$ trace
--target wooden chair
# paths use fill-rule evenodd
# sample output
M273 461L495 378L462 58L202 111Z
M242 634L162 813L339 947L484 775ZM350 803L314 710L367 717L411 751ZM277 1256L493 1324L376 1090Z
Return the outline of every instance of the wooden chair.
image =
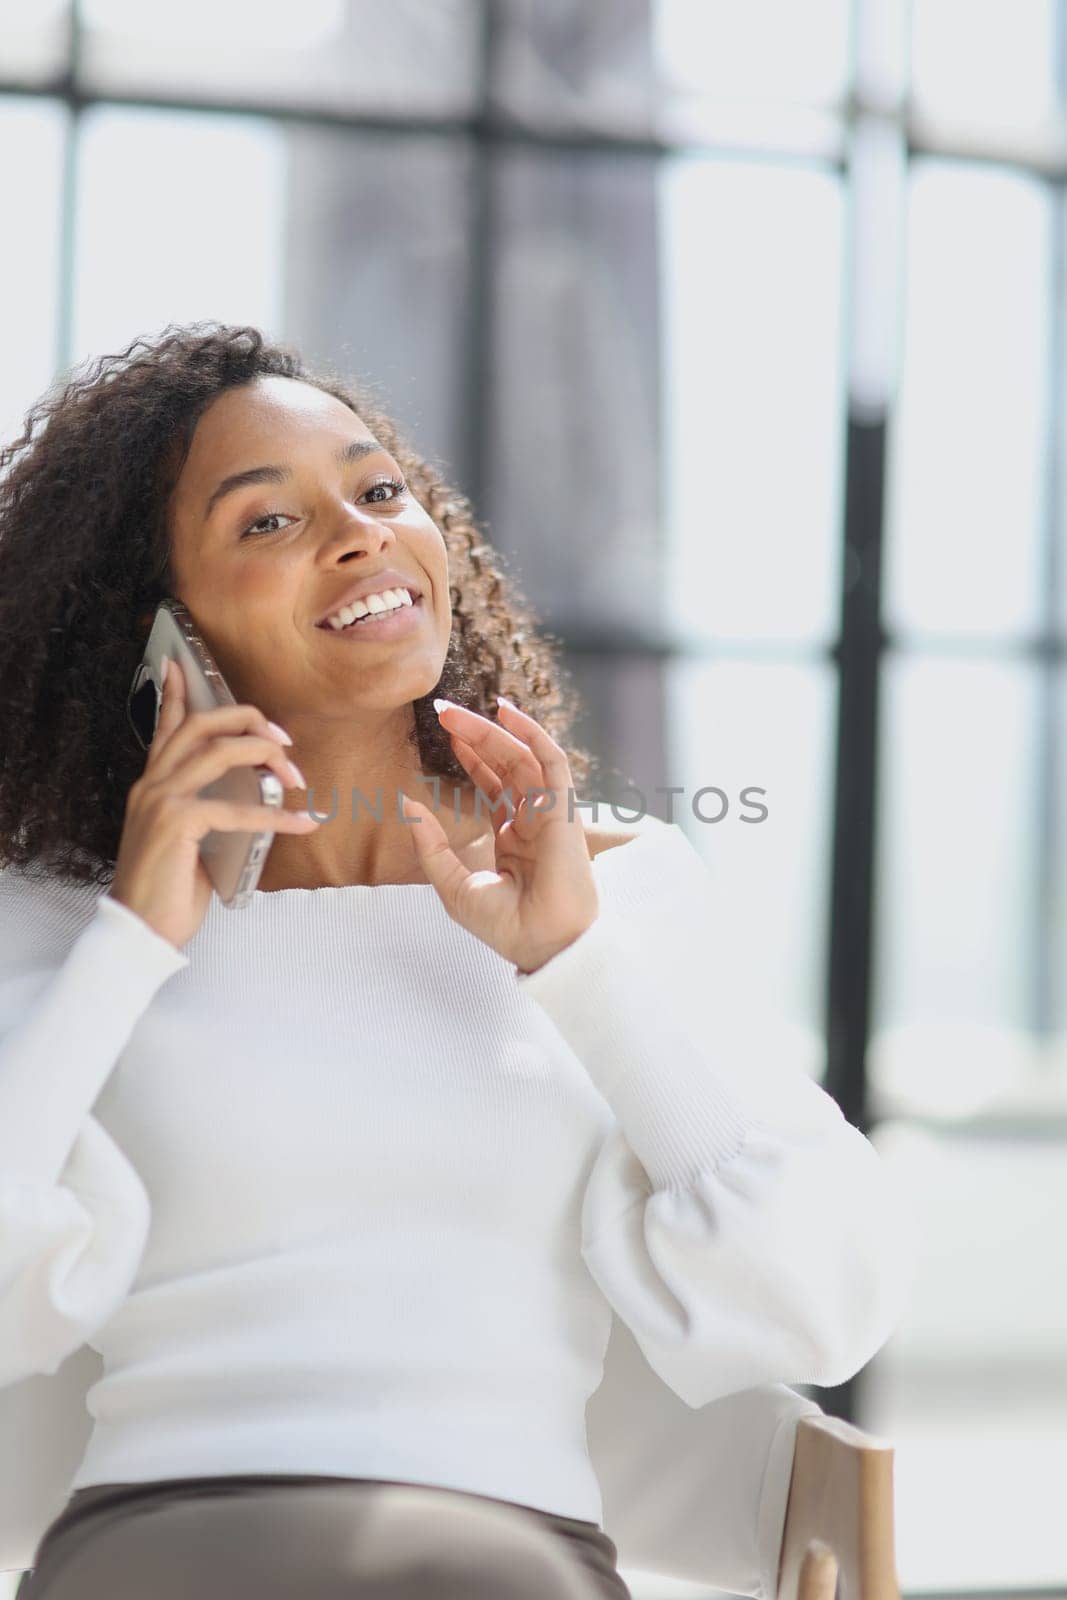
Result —
M776 1600L901 1600L895 1565L893 1482L893 1449L890 1444L837 1418L822 1414L798 1419L782 1544Z

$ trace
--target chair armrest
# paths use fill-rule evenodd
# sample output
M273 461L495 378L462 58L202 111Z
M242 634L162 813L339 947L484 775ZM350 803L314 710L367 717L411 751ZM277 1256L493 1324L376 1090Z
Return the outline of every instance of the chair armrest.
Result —
M884 1441L836 1417L822 1414L798 1420L780 1559L777 1600L836 1600L871 1600L901 1600L895 1565L893 1481L893 1447Z

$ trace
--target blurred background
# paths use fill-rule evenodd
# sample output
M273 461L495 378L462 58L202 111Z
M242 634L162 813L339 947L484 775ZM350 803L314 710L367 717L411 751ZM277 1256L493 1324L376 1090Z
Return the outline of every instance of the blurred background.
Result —
M177 321L249 322L373 386L413 440L464 491L555 639L587 710L580 734L612 774L598 794L679 822L710 864L723 904L721 947L708 952L709 989L741 1001L748 1053L767 1052L816 1076L882 1151L922 1221L911 1312L885 1349L849 1384L813 1397L895 1445L899 1574L906 1594L1067 1594L1067 774L1065 344L1067 333L1067 0L262 0L0 0L0 437L17 434L25 410L60 372ZM711 1593L624 1571L637 1600ZM763 789L764 822L740 801L745 787Z

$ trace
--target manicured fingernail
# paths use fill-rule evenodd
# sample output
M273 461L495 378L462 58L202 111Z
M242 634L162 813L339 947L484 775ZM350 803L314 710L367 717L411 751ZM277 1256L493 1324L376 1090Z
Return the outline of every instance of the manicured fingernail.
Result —
M164 655L162 659L160 684L162 689L165 688L170 661L168 656Z
M517 710L518 708L509 700L498 694L496 698L499 705L507 706L510 709Z
M306 789L307 785L303 775L295 763L290 760L287 764L294 777L294 781L301 787Z
M268 726L272 734L282 742L287 745L291 745L293 741L286 731L273 722L268 720Z
M435 698L432 703L435 710L438 714L447 709L454 707L455 703L443 698Z

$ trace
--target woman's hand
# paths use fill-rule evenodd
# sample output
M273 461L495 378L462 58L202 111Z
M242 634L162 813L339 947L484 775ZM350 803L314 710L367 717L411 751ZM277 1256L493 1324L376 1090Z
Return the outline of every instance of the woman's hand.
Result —
M412 819L416 850L425 873L452 918L520 969L521 976L534 972L580 936L598 916L599 903L581 815L568 819L573 782L566 753L532 717L501 699L498 724L469 709L447 702L439 713L458 760L490 803L486 809L495 833L495 871L467 871L451 848L437 818L429 808L404 796L404 814ZM511 816L504 794L510 791Z
M140 916L157 933L181 950L201 926L213 895L213 883L199 856L200 841L211 831L225 832L265 830L305 835L314 831L318 821L308 813L212 798L202 800L198 792L237 765L268 765L286 787L304 787L300 773L282 752L282 740L289 738L254 705L240 704L187 713L185 676L180 665L171 658L167 664L159 718L143 773L129 788L114 875L108 895Z

